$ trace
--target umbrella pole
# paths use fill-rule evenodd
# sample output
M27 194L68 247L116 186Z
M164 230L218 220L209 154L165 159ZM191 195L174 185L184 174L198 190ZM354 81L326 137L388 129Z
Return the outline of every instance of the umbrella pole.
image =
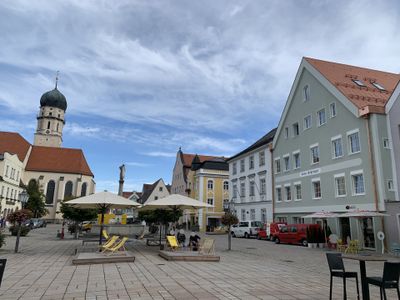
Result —
M104 228L104 210L102 210L101 213L101 223L100 232L99 241L99 245L102 245L102 232Z
M162 250L162 243L161 245L162 237L161 233L162 229L162 225L160 222L160 235L159 239L160 245L160 250Z

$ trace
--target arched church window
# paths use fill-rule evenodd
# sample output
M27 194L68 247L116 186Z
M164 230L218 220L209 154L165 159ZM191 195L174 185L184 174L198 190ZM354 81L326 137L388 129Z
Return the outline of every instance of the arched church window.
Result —
M84 196L86 196L87 190L87 184L86 182L82 184L81 193L81 197Z
M56 130L58 133L59 129L59 124L57 122L57 128Z
M68 197L72 197L72 193L73 185L72 181L68 181L65 186L64 199Z
M54 200L55 184L56 183L52 180L50 180L47 185L46 198L46 204L53 204Z
M50 121L48 121L47 128L48 129L50 129Z

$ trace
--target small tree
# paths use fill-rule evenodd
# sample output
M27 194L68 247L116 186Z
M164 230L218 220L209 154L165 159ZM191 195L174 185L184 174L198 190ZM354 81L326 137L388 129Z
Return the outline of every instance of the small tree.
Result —
M21 209L23 210L18 210L12 213L7 216L7 220L15 226L18 226L17 233L17 235L15 247L15 253L17 253L18 252L20 235L21 235L21 228L22 224L32 217L32 213L30 210L26 209Z
M37 181L33 180L31 180L26 188L29 198L25 206L25 208L26 208L32 211L33 215L33 217L38 218L42 217L48 213L48 211L45 207L45 198L44 194L40 191Z
M77 228L79 223L85 221L89 221L93 220L97 218L98 212L96 209L82 209L76 208L70 205L66 204L67 201L72 199L68 199L61 202L61 205L60 210L62 214L64 219L66 219L70 220L74 222L75 233L75 237L77 240L78 236L78 232Z
M231 212L227 211L223 217L221 219L221 223L224 225L228 226L229 230L228 235L228 250L231 250L231 226L238 223L239 221L236 215Z

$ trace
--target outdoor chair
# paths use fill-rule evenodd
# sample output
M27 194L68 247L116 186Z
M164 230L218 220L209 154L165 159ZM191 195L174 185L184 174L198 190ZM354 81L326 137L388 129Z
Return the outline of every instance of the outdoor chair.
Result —
M108 233L104 228L102 231L102 235L107 241L111 238L110 237Z
M99 245L100 248L103 249L111 248L116 242L118 240L119 236L112 236L112 237L107 240L109 241L106 241L103 245Z
M338 239L337 242L337 251L341 252L345 252L345 251L347 247L347 245L343 243L343 240L342 239Z
M397 289L398 299L400 299L399 283L400 269L400 263L396 262L385 262L383 270L383 277L367 277L367 283L380 287L380 298L386 300L387 298L386 294L385 289Z
M172 249L170 250L174 251L179 248L179 245L175 236L167 236L167 240L168 246Z
M6 265L7 259L0 259L0 288L1 286L2 280Z
M114 254L118 251L122 249L124 251L126 251L125 246L126 241L127 243L128 237L123 237L121 240L112 246L104 249L103 253L109 252L108 255Z
M326 253L328 263L330 271L330 294L329 299L331 300L332 299L332 295L333 277L338 277L343 279L343 298L347 300L346 279L349 278L355 278L356 280L357 295L357 299L359 299L359 292L358 277L357 272L346 272L344 267L343 260L341 256L343 254L339 253Z
M359 244L358 240L351 240L349 243L349 244L345 251L346 254L357 254L359 251Z
M212 254L212 256L215 252L215 239L205 238L203 242L200 246L199 249L199 253L202 254Z

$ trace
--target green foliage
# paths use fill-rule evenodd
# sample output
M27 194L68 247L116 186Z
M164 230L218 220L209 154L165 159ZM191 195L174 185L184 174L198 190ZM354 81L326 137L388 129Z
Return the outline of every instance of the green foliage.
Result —
M26 208L32 211L33 215L33 217L38 218L42 217L48 213L48 211L45 206L45 198L44 194L40 191L37 181L33 180L31 180L26 188L29 198L25 206L25 208Z
M21 226L21 229L20 236L26 236L29 232L30 230L28 226ZM9 232L10 231L12 236L17 236L18 228L18 226L14 225L9 228Z
M63 215L63 218L77 222L90 221L96 219L97 217L98 210L96 209L84 209L76 208L70 205L67 205L66 202L72 199L68 199L61 202L61 205L60 210Z
M221 222L223 225L230 226L238 223L239 221L236 215L230 212L225 212L225 215L221 217Z
M153 223L157 223L166 224L169 222L176 222L182 215L182 210L178 209L171 210L157 209L156 210L142 211L139 212L139 218L140 220L144 220L149 224Z
M21 209L23 210L18 210L12 213L7 216L7 221L15 225L16 224L21 224L23 223L32 217L32 213L30 210L26 209Z
M6 237L3 231L4 230L0 230L0 248L4 245L6 244Z

